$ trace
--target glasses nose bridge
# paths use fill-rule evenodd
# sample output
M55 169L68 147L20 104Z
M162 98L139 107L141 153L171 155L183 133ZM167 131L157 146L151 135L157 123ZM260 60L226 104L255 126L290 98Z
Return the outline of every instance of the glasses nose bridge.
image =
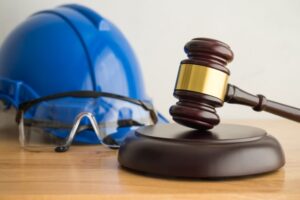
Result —
M67 146L71 145L72 142L77 132L81 122L82 122L82 120L87 118L91 124L94 130L97 137L98 137L99 141L102 141L106 136L104 132L100 131L100 129L95 118L93 114L89 112L81 112L76 116L74 125L73 126L70 133L65 145Z

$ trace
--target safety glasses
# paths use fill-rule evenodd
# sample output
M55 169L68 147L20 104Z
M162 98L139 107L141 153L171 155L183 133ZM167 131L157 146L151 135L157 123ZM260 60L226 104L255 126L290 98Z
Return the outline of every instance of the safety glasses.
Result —
M158 120L157 115L151 103L114 94L101 92L85 91L79 91L53 95L37 99L23 103L19 107L16 119L19 125L20 139L21 146L28 150L35 151L43 151L54 150L57 152L62 152L67 151L72 143L96 144L101 143L110 148L118 148L120 144L129 132L141 126L156 124Z

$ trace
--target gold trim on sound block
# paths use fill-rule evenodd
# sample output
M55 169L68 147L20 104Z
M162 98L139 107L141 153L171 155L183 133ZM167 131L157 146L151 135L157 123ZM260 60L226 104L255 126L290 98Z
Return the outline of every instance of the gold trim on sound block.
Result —
M210 95L218 98L224 102L225 95L227 88L228 75L221 71L208 67L199 65L191 64L181 64L176 85L176 89L181 90L185 90L197 92Z

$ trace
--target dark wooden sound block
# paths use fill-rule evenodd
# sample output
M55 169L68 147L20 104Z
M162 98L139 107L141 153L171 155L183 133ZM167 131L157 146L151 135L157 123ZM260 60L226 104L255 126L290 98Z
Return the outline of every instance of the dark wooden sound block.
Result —
M255 127L236 125L222 124L209 131L203 131L195 130L175 124L159 124L154 126L149 126L140 128L130 134L121 145L118 156L119 162L123 167L138 171L157 175L177 177L212 178L219 178L245 176L270 172L278 169L285 164L284 154L278 141L263 130Z

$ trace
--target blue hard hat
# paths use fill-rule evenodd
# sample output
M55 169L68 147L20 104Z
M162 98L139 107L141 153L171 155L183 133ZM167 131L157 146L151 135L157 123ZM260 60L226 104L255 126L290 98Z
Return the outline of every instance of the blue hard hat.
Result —
M41 11L34 14L29 17L12 31L4 41L0 49L0 99L4 100L8 105L12 105L17 108L24 102L46 96L64 92L84 90L104 92L116 94L145 101L151 101L145 93L143 80L137 60L131 47L122 33L117 27L94 11L83 6L71 4L58 7L54 9ZM168 121L158 113L159 121L164 122Z

